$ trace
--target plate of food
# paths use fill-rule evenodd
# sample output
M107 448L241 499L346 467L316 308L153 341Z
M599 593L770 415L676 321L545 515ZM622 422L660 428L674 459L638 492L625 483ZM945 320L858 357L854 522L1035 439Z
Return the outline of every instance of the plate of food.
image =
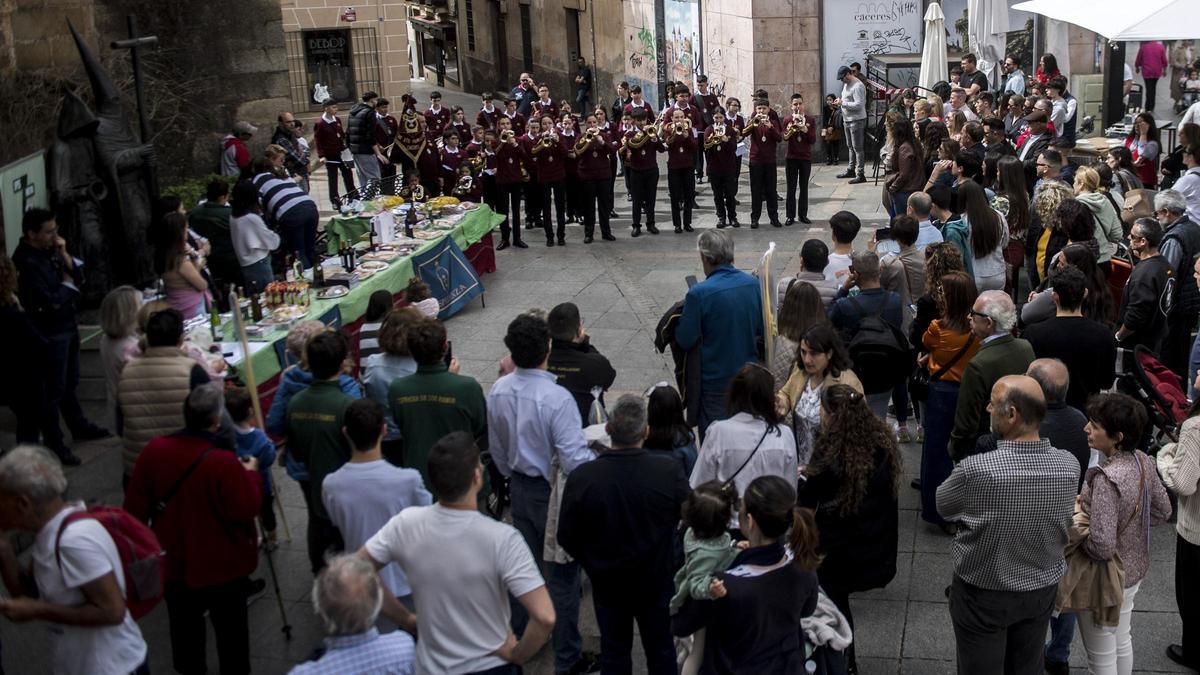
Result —
M349 289L345 286L338 285L323 289L317 294L317 298L323 300L340 298L348 295Z
M418 239L425 240L435 239L443 236L442 232L427 230L418 230L414 232L414 237Z
M301 318L307 313L306 308L299 306L280 306L272 309L270 315L259 322L262 325L275 325L286 324Z
M365 280L374 274L376 270L369 269L365 269L361 264L358 268L357 266L353 272L354 276L355 275L361 280Z
M373 273L388 268L388 263L378 260L369 260L359 264L356 269L356 271L360 269L369 271Z
M478 203L468 201L464 201L459 204L463 211L467 212L476 210L480 207Z
M380 261L385 263L395 259L398 255L392 250L370 252L363 255L362 259L367 262L374 261Z

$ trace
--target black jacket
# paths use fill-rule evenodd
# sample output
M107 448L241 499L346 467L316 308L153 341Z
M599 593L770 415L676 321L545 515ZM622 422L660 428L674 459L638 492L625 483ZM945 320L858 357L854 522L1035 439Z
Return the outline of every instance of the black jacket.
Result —
M1118 327L1124 326L1133 332L1120 342L1122 347L1131 350L1140 344L1157 354L1167 333L1167 317L1173 304L1176 281L1174 272L1164 256L1158 255L1138 262L1133 268L1122 293L1122 303L1118 317Z
M744 550L736 556L727 573L718 575L727 589L726 597L716 600L697 601L689 599L672 619L672 634L681 637L690 635L702 628L707 628L700 674L749 675L769 674L802 675L805 671L805 640L800 626L802 618L810 616L816 608L818 583L816 575L793 564L774 567L785 553L781 543Z
M801 487L797 500L800 506L814 509L820 538L820 550L826 555L818 573L822 585L829 591L836 589L847 592L858 592L886 586L895 575L898 544L898 498L894 490L894 477L884 449L880 448L874 454L875 469L855 513L844 515L839 510L838 498L843 482L842 472L830 468L809 478ZM817 462L823 449L819 445L814 452L813 463Z
M63 281L65 266L57 249L44 250L36 249L21 240L12 256L12 261L19 274L18 293L21 304L29 318L41 333L47 337L76 330L76 312L75 303L80 293L66 285ZM82 283L81 270L76 266L67 273L78 289Z
M375 134L375 111L373 107L360 101L349 112L347 132L347 144L352 154L359 155L368 155L373 154L376 143Z
M577 468L568 477L562 497L557 530L558 543L581 564L592 581L597 601L610 606L642 606L666 601L672 593L674 568L672 562L674 534L689 487L679 463L669 455L637 448L604 451L596 459Z
M1056 317L1027 326L1022 336L1032 345L1036 358L1057 358L1065 364L1070 374L1069 388L1066 399L1067 404L1083 409L1089 397L1111 387L1115 376L1116 344L1112 330L1107 325L1085 317Z
M1079 484L1077 489L1081 490L1083 482L1090 460L1090 447L1084 428L1088 421L1087 417L1078 409L1063 403L1047 404L1047 412L1039 428L1040 436L1049 440L1053 447L1064 450L1072 454L1080 464Z
M606 390L613 385L616 373L609 361L585 338L584 342L576 343L565 340L553 339L548 370L558 377L558 384L567 389L575 399L584 426L588 426L588 415L593 399L591 391L595 386ZM603 405L603 394L599 399Z

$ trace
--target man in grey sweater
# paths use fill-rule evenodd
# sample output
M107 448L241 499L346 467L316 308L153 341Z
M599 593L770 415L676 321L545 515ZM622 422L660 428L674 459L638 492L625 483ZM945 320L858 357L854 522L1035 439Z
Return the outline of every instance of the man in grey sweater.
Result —
M843 83L842 96L835 102L841 109L845 135L849 152L849 164L847 170L836 177L843 178L852 178L850 184L866 183L865 172L864 133L867 119L865 86L849 67L843 66L838 69L838 77Z

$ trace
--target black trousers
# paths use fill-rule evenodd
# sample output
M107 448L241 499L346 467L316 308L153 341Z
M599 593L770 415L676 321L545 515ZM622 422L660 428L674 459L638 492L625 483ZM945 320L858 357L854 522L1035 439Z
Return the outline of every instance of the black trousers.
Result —
M1044 645L1051 614L1054 608L1057 584L1031 591L1013 592L987 590L969 584L955 576L951 586L949 608L956 640L957 669L960 675L1023 675L1043 672Z
M1185 390L1190 383L1186 382L1188 374L1190 354L1193 343L1192 332L1196 325L1196 314L1188 312L1175 311L1167 317L1168 332L1161 354L1164 364L1183 379Z
M564 209L565 203L564 184L562 180L546 183L538 183L541 222L548 241L556 235L551 218L551 204L553 200L557 226L557 237L562 240L565 236L565 218Z
M600 657L601 672L605 675L622 675L632 673L633 623L637 622L643 649L646 656L647 671L652 675L675 675L677 668L673 639L670 632L669 600L664 598L657 602L650 602L640 607L610 606L594 603L595 612L600 633L601 650Z
M1143 109L1149 113L1155 110L1157 83L1159 78L1144 78L1145 87Z
M393 161L386 164L381 164L380 172L381 180L380 185L382 194L389 195L394 195L398 190L397 182L395 178L397 175L397 166Z
M736 213L736 206L734 197L737 191L737 176L734 172L727 174L709 174L709 183L712 193L718 221L723 222L732 222L737 220Z
M173 664L176 672L186 675L205 673L206 638L205 615L206 611L214 629L221 675L243 675L250 672L247 596L249 586L248 579L242 578L224 584L192 589L187 588L180 582L168 582L165 591Z
M585 236L590 237L594 236L595 225L598 217L602 235L611 234L610 223L610 214L613 208L613 194L611 181L607 179L590 179L583 182L584 202L584 220Z
M76 326L72 325L57 333L46 336L49 357L43 370L45 377L43 384L44 397L42 401L45 408L38 419L41 423L42 441L47 447L56 452L66 447L59 421L61 416L73 435L84 432L90 426L76 394L80 376L79 354L81 341Z
M654 213L659 175L658 167L653 167L649 169L633 169L627 167L627 178L633 203L632 228L637 229L641 228L643 211L645 213L646 223L652 225L655 221Z
M811 171L811 160L789 159L786 162L786 217L790 219L798 217L807 217L808 207L808 188ZM800 195L797 200L797 189Z
M541 198L542 190L540 184L532 179L524 184L525 214L527 225L534 224L540 221L543 208Z
M695 176L698 180L703 177L704 173L705 156L703 146L703 137L700 137L696 145L695 160Z
M501 239L506 242L510 240L510 230L513 241L521 241L521 203L524 190L524 183L518 182L504 185L496 184L498 214L505 216L506 220L501 223Z
M692 204L696 195L696 178L692 168L668 169L668 186L671 203L671 214L674 227L678 229L685 224L690 226L692 221Z
M849 601L850 591L842 587L837 583L827 578L822 578L818 574L821 587L845 618L852 631L854 627L854 622ZM847 664L854 665L856 661L855 654L855 645L853 641L844 652Z
M306 532L306 542L311 571L314 576L325 567L325 557L328 551L341 552L344 548L344 542L340 532L330 519L315 515L310 481L297 481L305 499L308 516L308 520Z
M498 194L494 175L483 173L480 177L481 189L482 197L486 205L494 211L498 211L499 194Z
M774 222L778 220L778 196L776 191L777 175L777 169L774 162L751 163L749 167L752 204L751 213L751 223L757 222L761 215L763 202L766 202L767 210L770 221Z
M328 180L328 186L331 204L335 205L340 204L340 199L338 189L338 177L340 173L346 192L350 192L356 189L352 170L350 166L338 160L330 160L326 159L326 165Z
M1175 566L1176 599L1182 626L1182 638L1181 643L1185 657L1191 659L1193 663L1200 659L1200 576L1196 575L1200 567L1200 546L1192 544L1177 534L1177 544Z

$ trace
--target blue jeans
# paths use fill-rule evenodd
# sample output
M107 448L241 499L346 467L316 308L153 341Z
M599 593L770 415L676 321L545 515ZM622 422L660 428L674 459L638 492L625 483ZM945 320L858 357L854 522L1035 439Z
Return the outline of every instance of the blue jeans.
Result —
M907 210L907 202L912 192L896 192L891 197L891 202L888 206L888 211L890 218L889 223L899 215L905 214Z
M929 392L924 414L924 441L920 468L922 509L921 516L924 521L938 525L946 524L936 509L936 490L948 477L954 468L948 452L949 439L953 426L960 385L954 382L934 381L929 384Z
M46 336L49 357L46 362L44 388L44 409L42 418L42 442L53 451L57 452L66 447L59 422L60 415L74 435L85 430L89 424L75 393L79 382L79 359L80 341L79 332L75 326L70 326L67 330Z
M242 267L242 273L247 293L260 293L264 292L266 287L273 279L273 275L270 262L270 257L268 256L251 265Z
M713 422L728 418L725 397L725 388L707 385L702 385L700 392L700 407L698 424L699 438L702 443L708 426Z
M578 626L582 590L579 562L560 564L543 561L544 547L550 492L550 484L543 479L514 473L511 478L511 511L513 526L519 531L529 547L537 564L543 569L556 616L552 637L555 655L556 673L567 672L582 656L582 639ZM528 612L512 597L512 625L514 634L521 635L528 622Z
M306 201L298 204L279 217L278 223L283 235L282 245L286 246L285 253L296 254L304 269L308 269L320 259L316 250L316 235L319 218L319 213L314 202Z
M1074 612L1066 612L1050 619L1050 631L1051 637L1045 648L1045 659L1052 662L1065 663L1069 661L1072 641L1075 633L1077 616Z

